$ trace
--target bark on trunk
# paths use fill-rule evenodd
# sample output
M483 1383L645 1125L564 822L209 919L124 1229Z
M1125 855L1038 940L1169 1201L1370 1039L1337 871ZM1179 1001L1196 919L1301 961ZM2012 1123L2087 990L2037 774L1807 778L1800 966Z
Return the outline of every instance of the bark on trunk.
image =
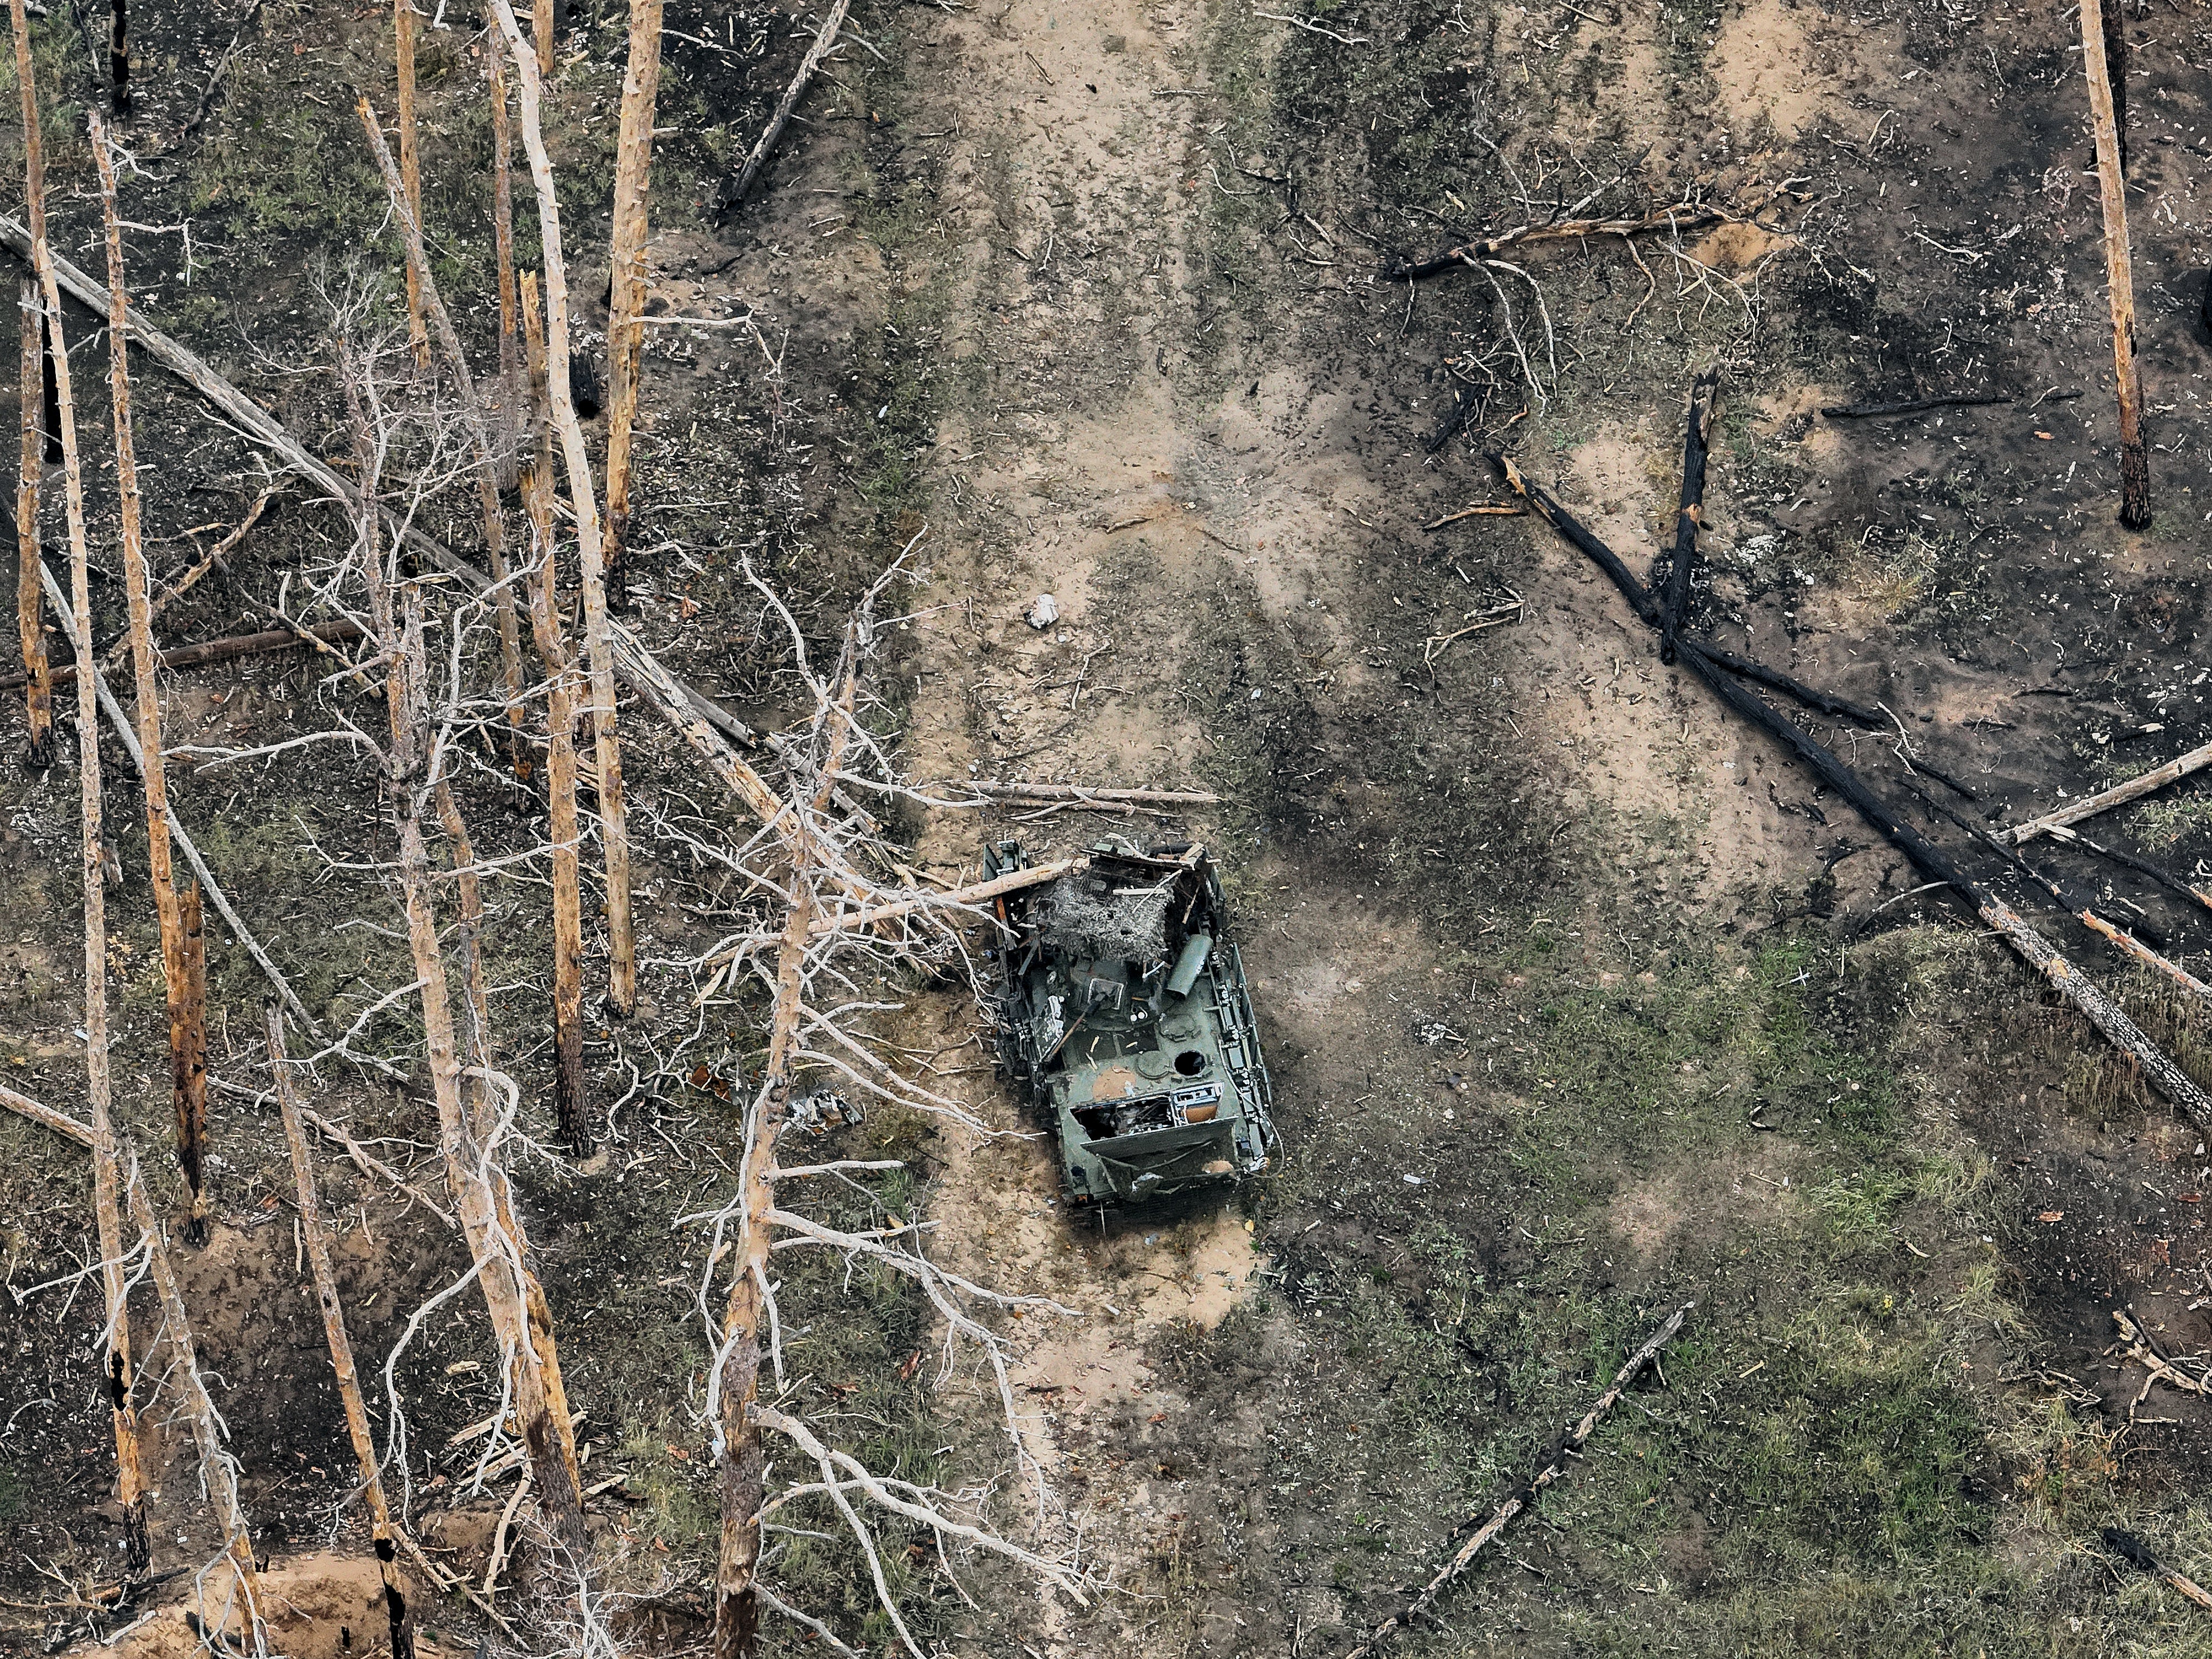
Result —
M415 56L416 26L412 0L394 0L395 53L399 167L408 210L419 225L421 198L416 139ZM420 273L410 260L406 275L410 345L417 371L427 373L432 362Z
M493 228L501 317L500 339L501 408L500 484L502 492L516 487L525 390L520 335L519 302L514 249L511 173L512 137L506 66L507 49L503 34L495 27L488 32L489 90L493 118L494 155Z
M534 58L540 76L550 76L554 69L556 37L555 0L532 0L532 33L535 43Z
M2085 64L2098 161L2118 410L2122 505L2119 518L2124 527L2147 528L2152 519L2146 443L2141 427L2142 388L2135 356L2135 308L2123 157L2113 84L2106 54L2105 7L2116 7L2120 0L2082 0L2081 10Z
M764 1498L765 1454L760 1429L750 1412L757 1399L766 1308L764 1288L769 1253L776 1139L787 1109L805 955L814 914L810 871L803 856L793 869L786 927L779 950L777 994L759 1102L740 1173L745 1224L723 1328L718 1420L721 1524L712 1659L751 1659L757 1644L758 1600L755 1586L762 1542L757 1516Z
M2129 54L2124 23L2124 0L2100 0L2101 27L2105 48L2107 77L2111 87L2116 145L2122 176L2124 180L2129 160L2127 77Z
M19 295L21 333L20 362L21 454L16 511L19 556L17 599L18 632L23 661L28 735L27 763L42 769L52 763L52 675L44 636L43 601L38 574L41 550L39 523L44 441L35 389L42 377L43 311L33 279L24 279Z
M294 1175L304 1250L313 1278L349 1436L362 1483L363 1499L372 1526L372 1539L384 1589L390 1646L393 1659L408 1659L415 1652L404 1595L398 1583L396 1567L397 1543L365 1403L361 1389L321 1211L300 1100L292 1085L280 1011L271 1006L265 1012L267 1045L277 1100Z
M184 918L173 874L156 657L151 635L150 580L143 550L127 359L128 307L114 171L102 123L95 113L88 118L100 187L107 263L109 370L112 409L122 552L136 694L136 726L144 762L141 769L148 825L150 879L159 923L168 1019L172 1089L179 1162L185 1176L189 1207L183 1237L195 1247L206 1241L204 1054L194 1047L195 1024L190 1016Z
M586 446L570 398L569 326L558 205L551 164L542 138L540 67L522 57L522 38L509 0L493 0L496 15L517 58L520 86L521 135L538 199L544 258L550 400L553 429L561 444L577 529L586 656L589 674L605 880L610 962L607 1008L614 1017L628 1018L635 1006L635 957L628 840L619 740L617 734L613 664L604 576L601 526Z
M528 580L531 621L539 654L547 665L549 828L554 949L555 1104L563 1137L580 1157L588 1155L594 1140L583 1077L580 1005L582 959L578 767L574 742L577 675L556 604L557 574L546 361L535 276L526 271L520 279L532 400L529 457L524 480L524 495L534 538Z
M77 719L81 799L87 1091L93 1133L95 1213L101 1250L106 1373L118 1465L126 1567L136 1577L147 1571L150 1560L146 1490L137 1422L118 1199L123 1179L112 1121L106 977L103 792L100 755L97 676L86 675L78 687ZM24 0L9 0L15 47L25 116L29 221L34 226L32 263L44 296L33 332L45 346L61 343L60 306L46 233L35 94ZM88 550L65 351L49 356L59 380L52 432L66 456L65 501L75 631L79 641L92 637ZM33 526L26 574L34 585L43 577Z
M211 1205L205 1190L205 1163L208 1147L205 1064L205 969L203 916L199 886L188 883L179 898L183 980L180 998L183 1042L189 1068L181 1087L174 1091L179 1160L191 1196L185 1235L195 1246L205 1243Z
M1708 373L1694 380L1688 399L1681 485L1661 625L1661 660L1670 665L1674 660L1677 635L1686 619L1693 567L1696 559L1707 469L1708 447L1717 399L1717 374Z
M234 1468L223 1446L216 1409L199 1370L189 1316L157 1217L153 1210L143 1170L133 1162L124 1182L131 1218L149 1240L151 1273L162 1308L167 1340L179 1356L183 1379L179 1407L188 1420L198 1453L200 1473L217 1521L225 1531L224 1555L231 1569L238 1598L210 1605L202 1580L198 1598L199 1616L207 1628L223 1629L233 1613L239 1614L248 1651L264 1650L264 1601L252 1546L249 1523L242 1505Z
M618 594L629 532L632 428L635 418L647 274L645 261L653 131L659 70L663 0L630 0L629 41L614 180L610 290L606 568Z

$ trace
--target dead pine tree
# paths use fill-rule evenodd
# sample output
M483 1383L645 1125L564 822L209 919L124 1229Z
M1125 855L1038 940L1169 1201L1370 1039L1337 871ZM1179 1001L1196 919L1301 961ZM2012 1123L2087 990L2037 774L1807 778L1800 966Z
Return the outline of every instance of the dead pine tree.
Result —
M538 201L543 252L550 409L554 435L560 444L576 526L586 663L589 674L605 888L610 964L607 1009L616 1018L629 1018L635 1006L635 972L627 818L616 716L613 660L605 592L602 527L586 444L570 394L568 302L553 168L541 134L542 80L538 65L524 54L524 41L510 0L492 0L495 15L519 67L521 136Z
M534 272L520 277L521 308L526 335L532 415L523 493L533 538L528 572L528 599L534 638L547 670L549 839L552 896L556 1115L564 1138L579 1156L587 1156L594 1142L583 1080L581 1006L581 915L577 758L574 735L579 678L556 605L556 545L546 354Z
M2127 77L2130 55L2125 29L2125 0L2100 0L2107 79L2112 89L2115 138L2121 175L2124 180L2129 161Z
M663 8L661 0L631 0L629 52L617 143L613 196L608 334L609 341L606 568L619 593L619 572L629 546L633 431L636 411L647 275L645 262L653 130L657 100Z
M767 1309L763 1281L769 1249L775 1139L787 1114L800 1003L801 977L814 912L810 872L803 857L793 872L785 931L779 951L776 997L762 1088L754 1110L755 1127L740 1173L744 1206L743 1265L734 1274L722 1334L725 1353L720 1371L721 1531L717 1565L714 1659L750 1659L757 1650L760 1607L757 1583L761 1547L759 1513L763 1503L766 1455L760 1425L753 1414L758 1400Z
M410 1659L415 1650L406 1617L406 1601L396 1578L397 1542L336 1279L299 1098L292 1084L280 1010L272 1005L265 1012L266 1041L276 1093L294 1175L303 1251L311 1271L349 1438L362 1479L361 1492L371 1522L373 1544L382 1580L392 1659Z
M38 575L38 491L27 410L28 370L22 394L26 402L22 479L18 492L19 567L18 618L30 689L31 744L34 761L43 744L40 715L44 714L43 750L51 753L51 679L45 651ZM43 150L26 10L20 0L9 0L24 135L27 224L35 251L46 244ZM52 364L45 349L46 332L41 327L33 331L41 350L38 375L46 407L45 461L57 460L58 426L53 418ZM27 338L22 356L27 366L32 346Z
M19 387L21 427L21 446L16 507L19 559L17 599L18 630L24 667L29 764L40 769L52 763L52 672L45 645L43 604L38 570L42 554L40 518L44 447L38 391L43 379L43 313L35 281L27 278L21 283L19 295L21 349Z
M524 395L517 283L514 250L511 172L512 137L506 70L507 46L503 34L495 28L488 31L487 68L494 138L493 225L500 313L501 433L500 486L502 491L515 488Z
M122 1162L112 1126L107 1028L104 804L98 738L100 714L96 675L81 672L76 679L83 887L87 1093L93 1131L94 1207L100 1248L105 1319L104 1361L118 1458L118 1500L122 1511L126 1566L133 1577L144 1575L150 1564L146 1487L137 1413L121 1218ZM52 353L58 385L56 432L64 448L65 508L76 638L92 640L88 545L66 352ZM33 331L54 347L62 343L61 312L51 251L45 237L41 177L33 159L30 196L34 266L45 301ZM24 0L11 0L10 9L26 109L36 131ZM28 556L35 578L39 558L34 548Z
M170 1057L179 1162L185 1176L190 1205L184 1236L192 1245L204 1244L210 1203L205 1192L206 1121L204 1012L192 1005L184 915L173 871L156 656L152 638L149 571L143 550L140 495L137 477L127 358L128 313L115 177L104 127L96 114L88 118L101 192L108 268L110 368L123 561L136 693L136 727L144 757L143 773L148 828L150 878L159 921L170 1032Z
M424 657L421 587L388 572L377 503L382 454L374 428L386 415L374 380L374 354L356 349L341 335L337 343L337 366L359 472L355 550L383 678L390 738L383 755L385 791L398 842L397 868L420 1003L447 1179L507 1371L512 1409L526 1446L539 1505L556 1551L581 1580L590 1569L574 1438L562 1388L550 1319L532 1317L543 1299L528 1269L528 1243L491 1172L498 1149L478 1134L478 1118L464 1099L464 1053L459 1041L422 817L440 784L434 764L445 751L433 726Z
M2141 425L2142 387L2135 355L2135 308L2124 169L2112 80L2106 53L2106 31L2102 20L2106 6L2118 7L2121 0L2082 0L2081 12L2085 65L2098 167L2118 409L2122 506L2118 518L2124 527L2141 530L2151 523L2150 483L2145 441Z
M416 113L416 15L411 0L394 0L394 23L399 169L409 209L419 226L421 216L421 198ZM430 343L419 276L410 261L406 276L410 345L417 372L428 372L431 361Z

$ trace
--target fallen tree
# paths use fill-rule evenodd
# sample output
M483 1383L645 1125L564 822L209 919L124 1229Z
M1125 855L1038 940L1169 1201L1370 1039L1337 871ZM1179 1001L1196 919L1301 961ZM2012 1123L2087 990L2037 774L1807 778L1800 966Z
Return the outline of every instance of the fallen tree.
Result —
M1393 1635L1407 1627L1433 1605L1446 1586L1545 1488L1558 1480L1629 1385L1679 1332L1694 1302L1678 1309L1620 1368L1609 1386L1581 1418L1547 1449L1532 1475L1508 1497L1420 1589L1408 1607L1375 1626L1345 1659L1366 1659Z
M1743 687L1692 638L1678 640L1678 657L1731 709L1793 753L1826 787L1848 802L1867 823L1899 849L1928 881L1951 889L2116 1047L2130 1055L2158 1090L2204 1133L2212 1136L2212 1097L2191 1079L2070 961L2000 898L1969 877L1924 836L1886 807L1852 769L1801 728ZM1526 478L1510 458L1495 456L1508 482L1544 518L1603 568L1641 618L1656 625L1659 605L1615 554L1544 489Z

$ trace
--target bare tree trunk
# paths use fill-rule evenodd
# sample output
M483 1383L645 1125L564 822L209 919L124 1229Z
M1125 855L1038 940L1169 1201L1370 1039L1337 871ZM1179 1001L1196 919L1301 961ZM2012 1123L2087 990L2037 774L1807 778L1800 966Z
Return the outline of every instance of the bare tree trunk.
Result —
M416 23L412 0L394 0L395 57L398 92L398 128L399 165L408 209L419 226L421 197L415 103L416 89L415 52ZM428 372L432 361L420 276L411 261L407 270L407 295L410 343L417 372Z
M505 526L500 500L497 441L482 406L459 334L435 286L418 217L406 191L404 169L395 168L368 100L357 98L357 112L399 221L413 295L433 323L453 370L477 456L476 472L482 526L494 585L494 607L499 641L511 764L519 779L527 779L529 769L522 735L525 718L518 617L505 550Z
M713 1659L750 1659L757 1646L758 1603L756 1583L762 1542L758 1516L764 1498L765 1454L760 1428L750 1414L758 1395L766 1306L763 1288L769 1262L775 1145L788 1105L805 960L815 910L809 866L803 852L793 868L785 931L779 948L777 994L761 1090L740 1174L745 1221L723 1328L718 1419L721 1528L718 1558Z
M100 756L97 675L78 676L78 739L82 812L87 1091L94 1137L94 1205L101 1252L107 1378L117 1456L127 1566L133 1576L144 1574L150 1562L146 1491L137 1424L118 1195L123 1181L112 1122L106 976L103 792ZM44 351L62 343L60 307L45 220L35 95L24 0L10 0L16 63L25 113L29 221L33 228L33 264L46 297L36 321L25 318L58 380L52 438L61 443L65 459L65 503L71 574L71 606L78 641L92 639L88 549L65 350ZM35 584L41 572L35 532L35 484L26 574ZM32 444L27 434L24 453L29 466Z
M205 1167L208 1148L205 1061L205 972L204 929L200 891L198 883L188 883L179 897L182 981L179 999L183 1048L188 1059L182 1088L173 1091L177 1121L179 1161L191 1195L186 1230L188 1238L196 1244L205 1243L211 1205L205 1194Z
M517 59L520 88L521 135L538 199L544 267L549 383L553 428L561 443L577 526L586 656L589 669L606 891L610 961L608 1007L616 1017L628 1018L635 1007L635 951L631 908L629 859L604 574L601 527L586 446L570 398L569 327L558 206L551 164L542 140L540 67L523 56L523 40L509 0L492 0L497 19Z
M529 599L534 637L548 672L548 790L553 920L556 1109L563 1135L579 1156L587 1155L594 1140L583 1081L581 1014L581 921L577 764L574 739L577 675L556 605L556 575L551 445L547 414L547 371L535 275L525 272L520 280L532 398L531 448L523 488L534 542L529 575Z
M136 690L136 726L145 763L142 768L149 831L150 877L159 922L169 1024L173 1102L178 1130L178 1156L188 1185L190 1209L183 1236L192 1245L204 1244L209 1203L204 1191L205 1057L193 1048L193 1023L189 1014L184 920L174 880L167 820L167 799L156 658L151 635L150 580L143 550L127 363L128 310L114 174L104 128L96 114L90 114L91 139L100 184L108 270L110 368L123 560Z
M43 312L34 279L24 279L19 295L21 334L20 392L21 444L16 508L19 553L17 618L25 673L29 764L40 769L52 763L52 674L44 639L43 604L38 570L42 553L40 530L40 488L44 445L36 388L43 377Z
M513 228L511 177L512 134L506 73L507 44L500 30L489 30L488 54L494 137L494 234L501 318L500 356L501 422L500 482L502 491L517 483L524 388Z
M777 992L758 1103L750 1123L740 1174L744 1216L741 1267L733 1276L725 1322L717 1426L720 1446L721 1518L713 1659L750 1659L757 1645L758 1599L756 1585L762 1540L758 1516L764 1498L765 1450L752 1409L757 1401L767 1291L776 1143L788 1109L807 951L817 908L812 879L817 842L794 798L794 856L786 925L779 949ZM842 684L812 810L818 812L830 798L849 740L858 662L855 638L848 630L840 666Z
M385 1594L391 1651L395 1659L409 1659L415 1649L406 1622L406 1602L396 1575L397 1544L364 1399L362 1394L325 1226L299 1098L292 1085L280 1010L272 1005L265 1012L267 1044L277 1099L294 1174L302 1239L321 1311L334 1375L362 1481Z
M630 507L632 430L636 410L646 288L645 247L647 232L653 127L657 103L663 0L630 0L629 43L614 179L609 325L609 385L607 448L607 569L619 588L621 568L628 550Z
M2082 0L2081 11L2085 62L2099 170L2119 419L2122 506L2119 517L2123 526L2141 530L2151 523L2148 459L2141 423L2142 385L2135 357L2135 308L2124 167L2113 88L2106 61L2103 7L2118 5L2121 0Z
M224 1549L242 1606L249 1651L264 1651L262 1592L233 1462L223 1447L216 1410L199 1371L191 1323L157 1216L152 1208L142 1169L134 1163L125 1182L131 1218L148 1239L152 1274L162 1308L168 1341L177 1354L184 1380L179 1405L193 1434L203 1480L226 1539ZM210 1609L202 1588L199 1613L204 1624L220 1630L226 1623L227 1607Z
M493 1183L483 1172L487 1157L464 1104L448 981L431 896L432 878L414 797L419 783L412 773L423 763L412 738L394 755L400 774L398 863L416 974L423 982L422 999L428 1058L441 1124L441 1140L455 1205L477 1263L498 1340L510 1358L514 1409L538 1485L540 1504L556 1540L580 1573L586 1565L587 1548L573 1431L565 1410L554 1411L544 1349L532 1327L520 1243L502 1226ZM410 670L394 672L386 696L403 711L397 718L419 731ZM414 638L403 654L419 646L419 622L407 630ZM418 602L410 589L410 610Z
M555 0L533 0L532 15L532 29L535 43L535 59L540 76L550 76L555 66Z
M379 544L374 448L362 392L369 369L340 341L339 367L360 471L355 507L367 603L386 674L385 696L391 731L387 783L398 821L398 867L421 1001L449 1189L510 1374L513 1406L537 1478L539 1502L559 1545L580 1575L588 1566L574 1439L561 1387L550 1313L533 1320L532 1309L544 1304L526 1263L526 1243L487 1169L492 1158L464 1103L448 982L431 892L432 877L420 822L421 775L428 761L420 591L410 583L395 608Z
M2125 0L2100 0L2101 27L2105 47L2107 79L2112 90L2114 128L2121 175L2124 180L2129 161L2127 77L2129 59L2124 15Z

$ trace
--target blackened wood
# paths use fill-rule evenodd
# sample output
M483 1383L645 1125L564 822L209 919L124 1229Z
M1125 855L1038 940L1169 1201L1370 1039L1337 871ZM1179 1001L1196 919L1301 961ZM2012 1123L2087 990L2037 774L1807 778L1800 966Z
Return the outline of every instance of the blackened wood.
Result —
M131 109L130 67L127 38L127 0L111 0L110 76L111 111L117 117L126 115Z
M2203 1133L2212 1135L2212 1098L2146 1036L2121 1009L2002 899L1966 876L1939 848L1888 810L1838 757L1734 679L1692 639L1678 641L1678 654L1724 703L1792 752L1818 778L1901 851L1927 879L1950 888L2116 1047L2130 1055L2149 1079ZM1617 556L1547 493L1528 484L1508 462L1507 477L1541 514L1609 573L1641 617L1655 622L1656 605Z
M2136 872L2176 895L2212 911L2212 896L2162 867L2116 848L2108 848L2062 825L2047 832L2062 844L2074 845L2092 854Z
M2129 161L2127 80L2129 53L2124 25L2124 0L2101 0L2100 18L2113 112L2113 128L2121 173L2124 179Z
M1888 403L1868 403L1836 406L1823 406L1820 411L1823 416L1832 419L1867 418L1919 413L1941 408L2011 404L2018 400L2012 394L1968 395L1969 394L1935 396Z
M1687 403L1682 476L1675 529L1661 621L1661 659L1665 664L1674 661L1676 638L1686 617L1702 514L1711 427L1717 398L1717 374L1709 371L1693 380Z

